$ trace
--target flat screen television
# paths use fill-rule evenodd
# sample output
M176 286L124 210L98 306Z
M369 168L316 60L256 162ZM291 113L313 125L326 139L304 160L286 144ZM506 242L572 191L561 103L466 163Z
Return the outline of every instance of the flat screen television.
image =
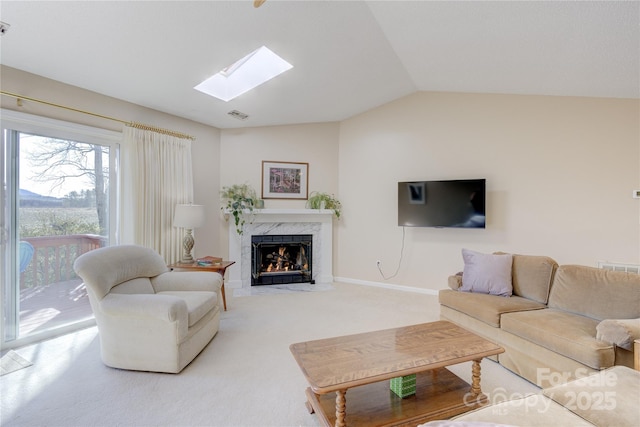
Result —
M468 228L485 228L486 212L485 208L486 196L486 179L468 179L464 180L422 181L398 182L398 225L412 227L445 227Z

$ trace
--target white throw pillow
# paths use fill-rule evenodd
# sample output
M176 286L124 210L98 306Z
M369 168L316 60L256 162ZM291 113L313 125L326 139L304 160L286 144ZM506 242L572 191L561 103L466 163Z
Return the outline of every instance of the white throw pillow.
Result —
M458 291L480 293L503 296L511 296L513 291L512 282L512 264L513 258L511 254L484 254L466 249L462 249L462 254L464 262L464 267L462 279L462 285Z

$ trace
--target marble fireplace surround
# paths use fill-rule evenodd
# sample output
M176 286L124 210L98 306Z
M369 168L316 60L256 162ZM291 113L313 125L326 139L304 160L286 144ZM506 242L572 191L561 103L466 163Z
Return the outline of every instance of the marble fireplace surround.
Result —
M253 221L245 224L243 234L239 237L232 223L229 224L229 259L237 262L227 270L228 277L225 281L225 288L238 289L251 289L251 235L309 234L313 236L312 251L312 278L318 283L329 283L333 282L332 267L333 210L297 209L261 209L254 211Z

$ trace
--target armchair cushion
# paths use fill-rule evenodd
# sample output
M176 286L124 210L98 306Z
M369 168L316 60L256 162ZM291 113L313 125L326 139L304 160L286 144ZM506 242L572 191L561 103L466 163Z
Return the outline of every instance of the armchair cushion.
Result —
M607 342L630 351L633 351L634 341L640 338L640 318L636 319L606 319L602 321L597 325L596 330L597 331L596 338L599 340Z
M207 272L191 271L179 272L173 271L167 274L162 274L150 279L152 285L155 292L178 291L201 291L216 292L220 290L222 286L222 276L216 272Z
M120 245L122 246L100 248L90 252L88 257L82 256L76 259L74 266L76 273L81 277L87 285L91 285L97 298L101 299L110 292L113 287L129 280L141 277L153 277L168 271L167 267L162 257L153 250L141 250L141 246L131 245ZM99 256L99 262L94 261Z
M154 294L155 292L153 287L149 278L143 277L145 278L137 278L129 280L115 286L111 289L110 293L127 294Z
M215 292L192 291L167 291L165 292L160 292L156 295L165 295L174 296L182 300L186 303L188 316L188 326L191 327L206 315L210 311L214 309L217 304L217 296Z

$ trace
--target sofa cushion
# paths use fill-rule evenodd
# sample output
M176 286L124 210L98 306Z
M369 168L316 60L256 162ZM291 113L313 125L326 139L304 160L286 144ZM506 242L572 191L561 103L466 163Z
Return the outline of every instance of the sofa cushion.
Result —
M519 255L515 254L513 256L512 278L513 294L521 296L545 304L548 302L549 290L556 270L558 265L554 259L544 256Z
M558 309L590 317L597 320L612 319L627 319L640 317L640 275L637 274L599 269L592 267L572 265L559 266L554 278L549 297L549 307Z
M599 322L591 318L570 313L555 309L542 310L508 313L501 316L501 329L543 347L595 369L600 369L613 366L615 358L614 347L610 344L596 339L596 327Z
M186 302L188 313L188 326L191 327L201 319L217 305L217 295L215 292L197 291L167 291L163 292L159 292L158 295L170 295L180 298Z
M638 406L638 397L640 393L640 372L623 366L616 366L588 376L560 385L542 390L544 395L569 409L586 420L598 426L635 427L640 426L640 410Z
M560 426L565 427L593 427L593 425L552 400L540 394L534 394L521 398L517 398L480 408L452 418L453 422L467 422L469 427L476 426L472 423L497 423L517 426L538 427ZM433 427L428 422L424 426ZM452 427L458 424L451 424Z
M512 296L507 298L499 298L493 295L459 292L448 289L439 290L439 302L443 305L466 314L476 319L495 327L500 327L501 315L505 313L527 310L537 310L546 308L543 304L520 297L516 296Z
M464 262L464 269L462 279L462 285L458 290L464 292L470 292L504 296L510 296L512 293L512 280L511 276L512 262L512 255L508 254L484 254L466 249L462 249L462 254Z
M416 427L516 427L516 425L491 422L469 421L463 421L441 420L437 420L435 421L431 421L424 424L419 425Z

